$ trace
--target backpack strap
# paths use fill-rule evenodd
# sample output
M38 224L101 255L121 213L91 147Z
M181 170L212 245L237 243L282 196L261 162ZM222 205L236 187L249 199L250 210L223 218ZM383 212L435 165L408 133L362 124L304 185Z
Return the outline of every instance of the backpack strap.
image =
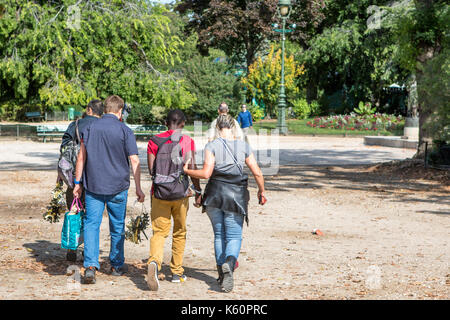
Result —
M171 140L171 136L170 136L166 138L162 138L160 139L162 140L157 139L161 137L153 136L150 140L156 144L158 148L156 153L155 155L155 159L158 154L161 148L164 144L170 140ZM151 174L152 177L155 177L156 171L156 167L154 162ZM159 140L159 142L157 141Z
M156 157L160 150L161 146L162 146L171 139L172 136L170 136L166 138L161 138L163 140L159 140L159 143L156 138L160 138L156 136L150 139L150 140L154 142L157 146L158 148L156 153L155 156Z
M77 142L77 144L81 142L81 140L78 127L78 123L79 119L77 119L75 123L75 132L76 134L73 140L75 141L73 142ZM77 140L77 141L75 140L76 138Z

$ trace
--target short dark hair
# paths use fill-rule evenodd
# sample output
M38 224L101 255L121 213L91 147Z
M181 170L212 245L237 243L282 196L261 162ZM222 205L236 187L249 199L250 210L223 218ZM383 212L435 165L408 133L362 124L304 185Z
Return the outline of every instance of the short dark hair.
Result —
M92 110L93 114L97 115L98 116L102 116L102 115L104 111L104 106L102 101L97 99L94 99L89 102L86 109L89 108Z
M186 121L186 118L184 114L181 110L177 109L174 109L169 112L167 116L166 121L167 126L174 125L180 126L182 123Z
M107 113L116 113L123 109L124 105L124 100L120 97L116 95L111 95L105 99L104 106L104 112Z

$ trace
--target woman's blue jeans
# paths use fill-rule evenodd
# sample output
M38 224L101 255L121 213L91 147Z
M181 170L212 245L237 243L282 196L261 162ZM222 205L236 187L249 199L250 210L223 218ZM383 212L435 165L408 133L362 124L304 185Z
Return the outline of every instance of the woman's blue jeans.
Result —
M217 208L207 207L206 211L211 221L214 234L214 244L216 263L219 266L223 265L228 256L234 256L237 260L241 249L243 225L244 219L244 215L237 213L225 211Z
M88 267L92 266L100 269L99 260L99 245L100 227L105 206L106 206L109 217L110 241L110 255L109 255L111 266L115 268L120 268L124 263L124 258L125 222L127 201L128 189L115 195L100 195L92 193L86 190L85 200L86 206L86 213L84 223L84 267Z

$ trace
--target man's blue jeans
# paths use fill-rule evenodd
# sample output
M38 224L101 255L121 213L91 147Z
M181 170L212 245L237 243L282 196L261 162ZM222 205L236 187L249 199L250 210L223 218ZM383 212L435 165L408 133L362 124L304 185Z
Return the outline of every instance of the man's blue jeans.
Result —
M110 262L112 267L119 268L124 264L124 258L125 222L127 201L128 189L115 195L100 195L92 193L86 190L85 200L86 206L86 214L84 222L84 267L88 267L92 266L100 269L99 260L99 243L100 227L105 206L106 206L109 217L110 239Z
M244 215L237 213L225 211L217 208L207 207L206 211L211 221L214 234L214 244L216 263L219 266L223 265L228 256L234 256L237 260L241 249L243 225L244 219Z

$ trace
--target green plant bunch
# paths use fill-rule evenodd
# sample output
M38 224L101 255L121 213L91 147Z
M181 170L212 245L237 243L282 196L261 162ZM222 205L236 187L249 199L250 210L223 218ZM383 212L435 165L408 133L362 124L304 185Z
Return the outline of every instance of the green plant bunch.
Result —
M365 102L360 101L358 107L354 109L354 112L360 115L371 115L375 113L376 111L376 107L373 107L373 109L370 102L363 103Z

